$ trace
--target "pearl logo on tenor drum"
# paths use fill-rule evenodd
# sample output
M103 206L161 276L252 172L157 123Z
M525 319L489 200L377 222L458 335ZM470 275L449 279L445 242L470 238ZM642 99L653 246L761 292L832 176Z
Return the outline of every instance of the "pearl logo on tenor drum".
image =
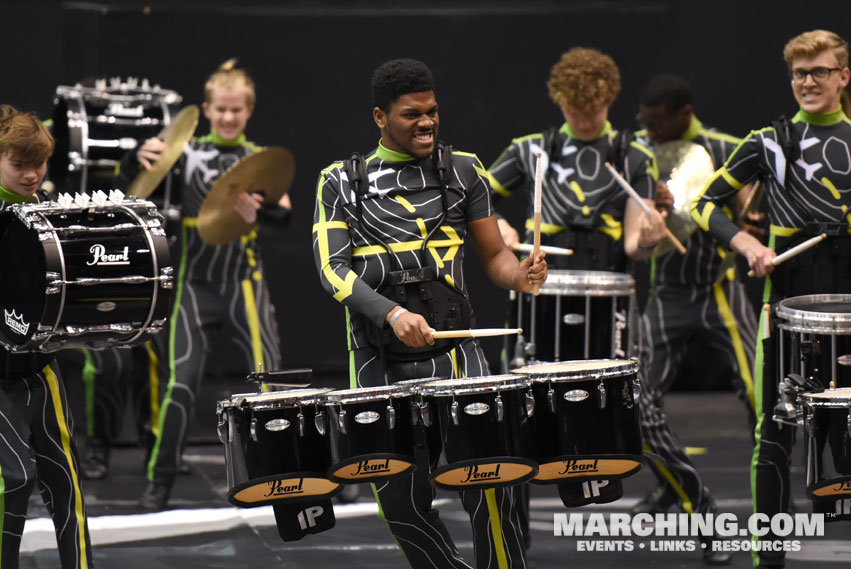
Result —
M129 251L129 246L125 246L120 253L107 253L104 245L100 244L95 244L90 248L90 252L93 256L92 260L86 263L89 266L117 266L130 264Z
M624 331L628 329L627 320L627 316L625 311L615 311L614 314L615 323L614 340L614 348L613 357L617 358L622 357L626 357L626 352L623 346L623 337Z
M23 321L23 315L18 315L14 309L10 312L4 309L5 323L9 328L11 330L21 335L26 335L29 329L30 324Z

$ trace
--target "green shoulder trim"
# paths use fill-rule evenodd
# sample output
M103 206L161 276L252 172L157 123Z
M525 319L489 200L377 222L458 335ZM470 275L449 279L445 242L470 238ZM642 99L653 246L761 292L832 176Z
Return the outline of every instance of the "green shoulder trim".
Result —
M0 201L16 204L21 203L28 201L29 197L14 193L6 189L2 186L0 186Z
M655 159L655 156L651 150L644 145L637 141L634 140L630 142L630 147L634 148L640 151L649 157Z
M511 143L515 144L525 142L532 139L538 138L543 139L543 133L535 133L531 134L512 139Z
M841 106L834 111L829 113L810 113L800 109L792 119L792 123L799 122L805 122L812 125L819 126L831 126L847 120Z
M741 143L743 139L730 135L723 133L706 130L702 130L700 135L708 139L712 139L724 141L733 144L737 145Z
M595 140L605 136L614 134L614 131L610 123L607 119L600 131L596 134L594 138ZM579 136L567 122L566 122L560 127L559 131L566 134L572 138L579 139Z
M699 135L704 133L700 132L703 131L703 126L701 122L693 113L691 119L689 126L686 130L681 137L681 139L687 141L691 141Z
M233 139L228 140L223 138L213 131L212 130L209 134L198 138L198 142L205 143L209 142L219 146L227 147L244 146L248 144L244 133L241 133Z
M634 132L634 137L646 138L648 137L647 130L645 129L641 129L639 130Z
M379 145L376 153L379 158L385 161L392 162L398 162L413 161L415 157L389 149L383 145L383 140L379 140Z

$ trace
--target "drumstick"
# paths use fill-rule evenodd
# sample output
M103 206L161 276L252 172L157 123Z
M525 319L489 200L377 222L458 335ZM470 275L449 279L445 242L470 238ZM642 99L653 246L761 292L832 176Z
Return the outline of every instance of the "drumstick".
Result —
M458 338L483 337L516 334L522 333L523 328L484 328L482 329L456 330L438 331L432 330L432 337L435 339Z
M534 195L534 209L533 232L533 247L531 255L533 265L540 250L541 213L542 207L542 180L541 151L536 154L536 165ZM533 285L533 295L538 296L540 292L540 285Z
M651 215L650 208L631 185L612 167L610 163L606 162L605 165L618 183L639 206L646 215ZM682 254L686 254L686 249L683 245L666 226L665 230L667 238L671 241L677 250Z
M541 245L539 249L549 255L561 255L568 256L573 254L573 250L559 247ZM519 252L529 253L533 251L533 245L517 243L512 248L513 250Z
M764 333L763 338L769 338L771 334L770 323L770 304L766 303L763 307L764 315Z
M777 256L772 259L771 264L776 267L791 258L816 245L827 238L827 234L823 233L822 234L807 240ZM749 278L755 276L754 270L750 270L748 274Z
M750 213L752 208L755 208L759 201L757 195L760 189L760 180L756 180L741 209L739 220L745 220L748 213ZM734 265L737 255L734 251L728 251L721 264L718 270L718 276L715 282L720 284L725 278L726 272Z

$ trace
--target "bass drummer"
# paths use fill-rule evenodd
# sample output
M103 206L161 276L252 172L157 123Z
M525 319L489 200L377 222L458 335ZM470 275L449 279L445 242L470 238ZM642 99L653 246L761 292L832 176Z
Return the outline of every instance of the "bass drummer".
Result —
M52 364L54 354L34 353L13 354L3 348L0 375L0 516L0 567L18 567L19 550L30 497L37 482L46 507L54 523L62 569L81 569L93 567L90 537L78 470L78 459L71 418L64 387ZM34 116L4 105L0 109L0 248L5 256L16 244L3 241L11 205L43 200L44 196L37 194L45 174L47 160L54 148L54 140L42 123ZM3 334L19 332L39 323L26 322L12 311L5 309ZM3 271L3 279L21 278L7 265ZM6 289L0 283L0 303L7 307Z
M433 329L443 329L450 318L459 328L470 327L471 317L462 262L466 237L474 239L489 276L501 287L528 291L546 280L545 254L520 262L502 242L490 201L490 189L484 168L473 154L458 151L438 141L439 114L431 71L421 62L403 58L383 63L372 75L373 118L382 135L375 151L331 164L319 175L313 233L314 259L324 289L346 307L349 335L350 384L352 388L377 386L402 380L432 377L458 378L487 375L489 370L478 340L470 338L456 343L432 338ZM428 458L418 456L419 466L411 476L390 480L374 486L381 513L412 568L468 569L432 502L435 493L428 480ZM512 488L461 491L462 500L471 520L477 569L526 566ZM434 302L418 301L425 286ZM414 293L396 294L400 288Z
M605 165L608 161L620 172L652 209L656 186L656 163L650 150L632 139L631 133L615 131L608 120L608 112L620 90L620 72L612 58L594 49L576 47L566 52L552 68L548 82L549 94L564 116L565 122L544 132L514 139L489 169L494 196L509 197L515 191L525 192L529 199L526 239L531 243L533 195L537 152L542 154L542 189L541 244L573 249L574 254L561 263L551 256L553 265L579 270L627 272L629 259L647 259L664 235L665 225L664 216L653 209L647 214L623 191ZM569 482L559 483L559 493L567 506L612 502L622 497L622 485L619 479L594 483ZM519 242L518 232L502 217L498 223L504 240L509 245ZM537 297L538 314L555 313L555 305L543 297ZM552 340L549 330L542 328L538 333L538 346ZM514 354L513 358L522 358L524 354Z
M782 116L768 127L752 131L715 174L692 205L692 216L702 230L709 231L722 245L744 256L757 277L765 277L764 300L772 306L787 297L825 293L851 293L851 241L848 210L851 205L846 189L851 187L851 123L843 107L851 73L848 66L848 43L830 30L814 30L798 35L786 44L783 55L788 67L792 92L800 108L790 120ZM796 429L773 421L773 409L778 400L779 377L774 374L777 355L773 337L763 337L768 323L760 321L755 382L756 423L754 456L751 465L754 512L770 516L790 510L790 457ZM739 227L721 210L724 202L744 185L759 179L764 187L770 226L768 247ZM828 239L776 267L772 262L778 253L823 232ZM784 567L785 552L760 549L755 546L753 556L757 567ZM828 499L823 503L813 503L817 511L834 512L835 500ZM769 543L779 538L770 533L757 539Z

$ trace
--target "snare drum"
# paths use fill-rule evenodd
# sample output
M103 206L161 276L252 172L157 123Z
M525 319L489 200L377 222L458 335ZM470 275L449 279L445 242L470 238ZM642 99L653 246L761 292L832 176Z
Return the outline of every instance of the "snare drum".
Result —
M629 331L634 318L634 278L628 274L598 271L553 270L548 272L547 280L540 288L540 297L525 293L516 293L517 325L527 331L522 354L514 353L514 361L520 365L528 361L552 361L610 358L622 358L631 354Z
M125 198L118 195L101 206L49 202L13 205L4 215L2 223L7 228L0 238L0 301L4 317L0 325L0 343L12 352L53 351L63 348L88 347L97 349L142 343L162 329L170 306L173 282L173 270L161 217L152 202Z
M796 377L796 384L808 383L828 387L833 380L836 387L851 387L851 294L816 294L788 298L780 301L775 310L778 332L777 366L778 378L782 385L787 377ZM795 425L796 411L793 402L784 396L781 384L780 402L775 409L775 420Z
M332 389L299 389L256 394L239 394L218 402L217 408L219 437L224 446L226 462L229 501L236 506L251 507L272 503L293 502L323 496L332 496L340 490L339 484L327 479L326 472L331 462L329 438L321 435L315 424L321 397Z
M539 472L531 482L547 484L579 479L615 479L624 478L638 472L642 463L642 444L637 397L639 387L638 364L632 360L589 360L532 365L513 371L529 378L534 399L533 411L528 431L530 456L539 464Z
M437 381L423 384L418 389L423 395L427 416L432 416L439 425L447 464L435 468L430 476L435 486L450 490L461 490L472 487L488 488L520 484L535 476L537 469L535 462L524 455L523 442L527 417L528 391L525 378L517 375L501 375Z
M416 468L414 453L414 417L411 400L412 390L410 386L393 385L335 391L327 394L324 401L327 413L327 421L331 442L332 464L328 470L328 478L343 483L374 482L411 474Z
M57 147L49 162L50 175L58 190L65 192L107 190L114 188L115 168L125 153L135 148L139 142L158 135L177 113L182 97L175 92L150 85L147 80L138 81L130 78L124 81L114 78L108 81L101 79L93 87L75 86L58 86L54 100L53 133ZM168 203L157 203L162 208Z
M804 393L800 395L799 416L805 430L806 481L808 495L813 501L832 500L839 498L851 499L851 388L839 388L817 393Z

